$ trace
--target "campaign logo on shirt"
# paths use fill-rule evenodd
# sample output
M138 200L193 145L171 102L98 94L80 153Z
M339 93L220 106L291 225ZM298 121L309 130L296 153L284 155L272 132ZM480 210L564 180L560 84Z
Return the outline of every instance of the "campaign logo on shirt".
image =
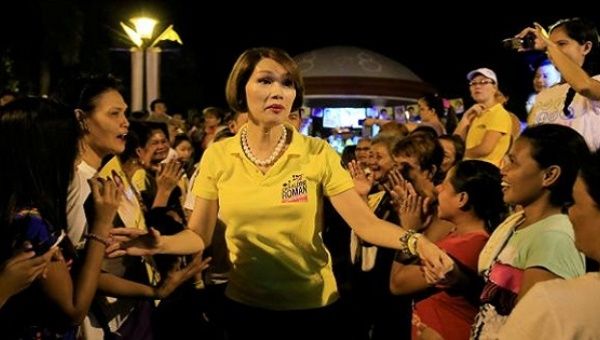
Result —
M282 193L281 195L282 199L282 203L304 202L308 202L308 191L307 180L303 178L302 174L297 175L292 175L292 178L286 182L282 186Z

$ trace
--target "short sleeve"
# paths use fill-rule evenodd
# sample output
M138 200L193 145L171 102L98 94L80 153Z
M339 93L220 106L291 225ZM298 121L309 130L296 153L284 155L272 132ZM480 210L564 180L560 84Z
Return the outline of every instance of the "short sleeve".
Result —
M575 247L573 239L566 233L559 231L550 230L542 233L532 242L530 249L527 250L525 268L541 267L563 278L570 278L579 276L584 274L585 269L582 257Z
M200 162L198 173L192 185L192 192L197 196L209 200L216 200L218 197L217 181L218 171L217 169L218 165L217 149L219 145L217 144L212 144L204 153Z
M495 131L503 133L508 134L512 131L512 121L508 112L502 108L497 109L499 110L494 110L488 113L490 114L486 126L487 130Z
M324 142L322 151L324 159L325 158L323 183L324 193L327 196L334 196L354 187L353 181L348 171L343 168L341 164L341 157L335 152L333 148Z

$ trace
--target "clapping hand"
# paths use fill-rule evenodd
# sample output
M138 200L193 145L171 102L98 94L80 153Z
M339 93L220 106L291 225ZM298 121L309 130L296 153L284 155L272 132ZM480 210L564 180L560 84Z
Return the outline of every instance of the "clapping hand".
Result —
M373 185L374 180L371 174L367 175L361 166L356 160L352 160L352 161L348 163L348 168L355 185L355 189L360 196L363 197L367 196Z
M177 185L184 173L184 171L180 162L174 160L164 164L161 164L157 175L156 179L158 190L163 190L166 192L170 193Z

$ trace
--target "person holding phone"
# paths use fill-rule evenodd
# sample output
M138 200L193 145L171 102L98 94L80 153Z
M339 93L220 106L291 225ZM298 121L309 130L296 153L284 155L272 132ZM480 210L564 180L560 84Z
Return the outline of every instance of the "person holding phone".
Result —
M19 252L2 264L0 272L0 309L4 305L9 298L30 286L46 269L55 252L59 248L55 247L50 249L45 253L40 256L27 245L26 248Z
M25 263L17 260L31 255L31 251L16 256L23 248L32 248L42 263L48 262L48 257L56 255L47 266L46 276L40 277L41 265L29 267L25 275L30 280L36 280L36 284L26 288L9 299L0 311L0 326L3 338L36 339L42 337L74 337L75 325L81 322L87 313L96 290L106 243L100 240L108 237L121 195L113 182L95 179L90 180L95 206L95 218L88 230L95 236L80 257L76 257L71 243L65 238L67 189L73 175L79 135L78 124L71 112L65 107L49 100L37 98L25 98L13 102L3 107L0 116L0 144L12 146L0 149L0 159L4 160L0 183L0 262L8 261L4 271ZM60 249L47 251L58 245Z
M551 123L568 126L579 132L584 137L592 152L600 147L600 76L597 63L600 45L600 40L597 29L592 22L579 18L567 18L558 21L549 27L548 33L541 25L536 23L520 32L516 37L522 37L531 33L535 36L534 49L540 51L545 51L552 63L561 74L563 82L555 86L542 90L538 95L528 119L529 124Z

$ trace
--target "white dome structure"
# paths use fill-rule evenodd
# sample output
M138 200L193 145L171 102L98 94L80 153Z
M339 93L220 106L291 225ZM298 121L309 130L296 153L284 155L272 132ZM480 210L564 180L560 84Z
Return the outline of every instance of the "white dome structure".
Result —
M378 53L357 47L345 46L333 46L307 52L294 57L299 66L305 82L305 105L312 106L395 106L414 102L425 94L434 92L433 88L428 84L424 82L413 72L405 66Z

